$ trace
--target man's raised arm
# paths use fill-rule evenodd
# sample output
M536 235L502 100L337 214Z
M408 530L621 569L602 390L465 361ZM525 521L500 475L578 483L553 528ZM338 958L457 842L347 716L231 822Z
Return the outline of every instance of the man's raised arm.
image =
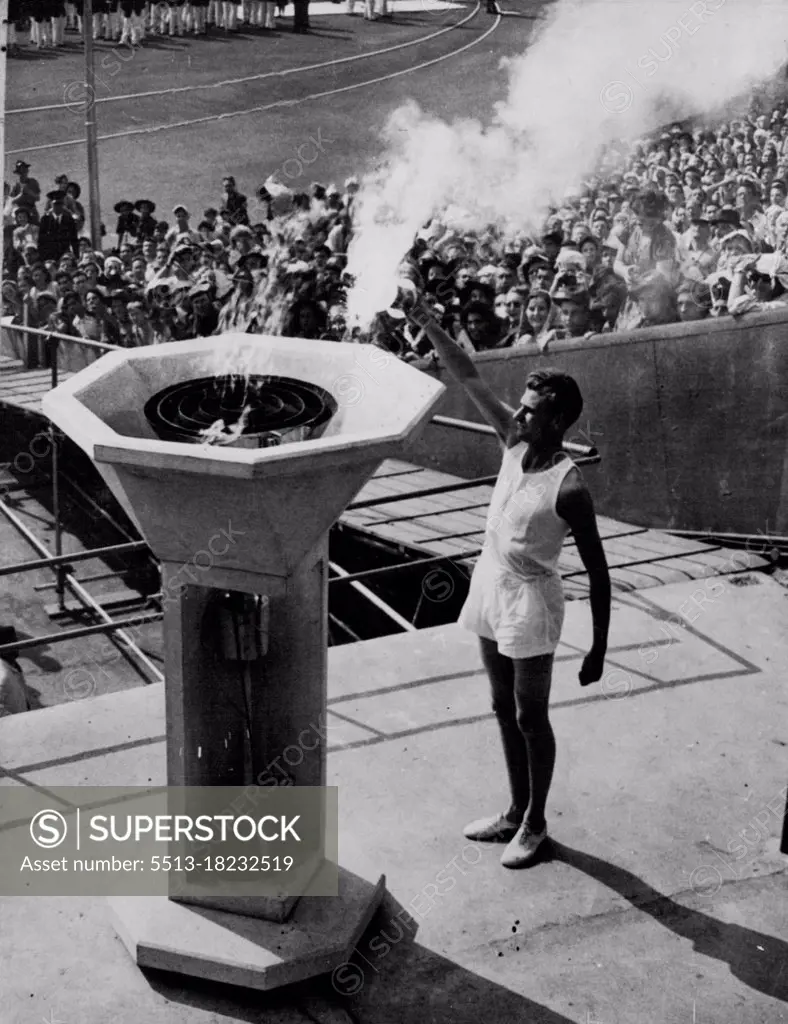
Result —
M493 426L501 442L506 444L512 430L514 410L499 399L482 379L473 361L436 321L427 305L417 299L406 311L412 322L423 328L427 337L449 373L462 385L487 422Z

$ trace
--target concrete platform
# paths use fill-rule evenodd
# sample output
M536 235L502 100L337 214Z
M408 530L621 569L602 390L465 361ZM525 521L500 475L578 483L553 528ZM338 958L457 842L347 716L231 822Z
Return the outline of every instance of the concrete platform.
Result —
M331 972L343 965L366 930L385 893L385 878L381 875L374 884L339 868L338 896L301 899L287 921L281 922L186 905L165 899L116 898L109 901L114 925L132 957L140 967L155 968L193 978L266 991L313 977L316 971Z
M107 904L101 900L16 898L0 902L0 1020L5 1024L56 1020L70 1024L209 1024L359 1020L363 1024L498 1024L777 1024L788 1020L788 917L786 913L786 859L777 852L788 779L788 699L784 680L788 654L788 592L763 574L745 573L616 596L606 676L589 690L579 688L576 675L591 632L587 604L571 601L556 665L552 706L559 756L548 814L554 849L544 862L525 872L506 872L498 863L500 848L466 843L460 831L468 819L503 806L506 796L502 761L474 639L454 626L331 649L329 662L329 783L340 787L340 862L361 877L384 871L391 896L347 962L320 984L294 986L270 995L138 970L113 930ZM164 781L162 688L151 686L0 720L1 785L140 784Z

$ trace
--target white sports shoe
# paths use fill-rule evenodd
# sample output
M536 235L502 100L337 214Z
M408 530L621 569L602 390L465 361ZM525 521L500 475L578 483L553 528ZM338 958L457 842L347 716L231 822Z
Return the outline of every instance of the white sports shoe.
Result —
M476 820L465 827L463 831L464 836L472 841L491 842L507 842L515 836L520 826L519 822L510 820L505 813Z
M547 838L547 830L546 826L540 833L535 833L529 829L524 822L508 844L501 857L501 864L505 867L514 869L527 867L533 864L542 845Z

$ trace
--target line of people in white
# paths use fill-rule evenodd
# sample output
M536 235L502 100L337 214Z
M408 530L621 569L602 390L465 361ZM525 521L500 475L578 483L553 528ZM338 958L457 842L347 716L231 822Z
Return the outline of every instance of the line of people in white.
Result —
M206 0L196 3L191 0L158 0L154 2L138 0L112 0L108 3L96 0L92 17L92 39L138 46L148 34L162 36L205 35L211 27L233 33L245 26L271 30L275 29L277 12L284 13L286 3L281 0ZM84 38L83 6L67 1L64 5L35 8L30 17L30 44L37 49L64 46L67 31L74 31ZM359 5L365 19L372 21L390 16L390 0L346 0L346 14L355 15ZM13 20L9 19L9 45L14 49L18 46L17 29Z

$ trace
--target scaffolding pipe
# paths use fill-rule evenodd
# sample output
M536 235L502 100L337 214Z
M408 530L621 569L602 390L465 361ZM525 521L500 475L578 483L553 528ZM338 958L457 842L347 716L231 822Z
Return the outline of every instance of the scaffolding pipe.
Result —
M338 583L352 583L358 580L375 578L388 574L422 567L430 564L435 565L448 562L453 563L477 557L481 554L481 549L453 555L441 555L372 569L329 579L329 584Z
M66 341L83 347L92 348L102 351L118 351L122 350L122 346L109 344L64 334L47 329L36 328L32 327L27 324L10 324L9 329L23 333L25 333L47 339L54 339Z
M497 436L497 431L491 425L460 419L438 415L433 417L430 423L436 425L491 436ZM568 441L564 441L562 446L564 451L571 455L575 455L600 461L598 449L594 446L590 446Z
M329 621L340 628L356 642L360 642L361 638L346 624L336 616L329 612Z
M104 509L78 484L69 476L65 476L65 480L73 490L113 527L116 531L126 537L129 543L138 543L147 548L148 546L145 542L135 541L131 533L121 525Z
M76 562L85 561L110 555L130 552L140 550L147 550L148 546L145 542L139 541L107 546L79 552L62 554L5 566L0 566L0 576L9 575L44 568L53 568L60 565L69 565Z
M115 630L131 627L161 620L164 614L160 612L143 613L133 618L119 620L108 624L104 623L81 627L77 627L51 634L47 634L3 645L0 645L0 655L16 653L23 650L103 633L108 634Z
M114 637L128 653L137 659L144 666L155 682L164 682L164 676L137 645L121 630L113 630ZM77 599L86 607L93 611L106 624L113 624L113 620L107 613L85 590L69 572L65 577L65 583ZM11 510L7 507L6 503L0 500L0 510L30 544L36 550L45 558L53 558L49 551Z
M409 632L416 631L416 627L392 608L385 602L362 584L355 582L351 582L351 586L380 610L382 611L405 631ZM347 577L351 574L333 562L329 562L330 569L336 573L340 577Z
M498 474L489 476L427 488L416 491L395 494L382 497L354 502L347 506L346 511L376 506L382 504L410 500L416 498L423 497L483 486L489 486L495 483L498 478Z
M80 577L75 577L79 583L84 583L115 578L123 574L127 570L119 570L93 574ZM33 589L38 591L52 590L57 584L49 582L50 583L36 584Z
M762 550L755 553L763 553L763 548L768 547L781 549L788 548L788 537L776 535L730 533L711 530L705 531L675 530L667 531L674 535L689 539L707 540L711 543L718 540L725 546L732 544L743 545L749 552L750 546L759 545Z

